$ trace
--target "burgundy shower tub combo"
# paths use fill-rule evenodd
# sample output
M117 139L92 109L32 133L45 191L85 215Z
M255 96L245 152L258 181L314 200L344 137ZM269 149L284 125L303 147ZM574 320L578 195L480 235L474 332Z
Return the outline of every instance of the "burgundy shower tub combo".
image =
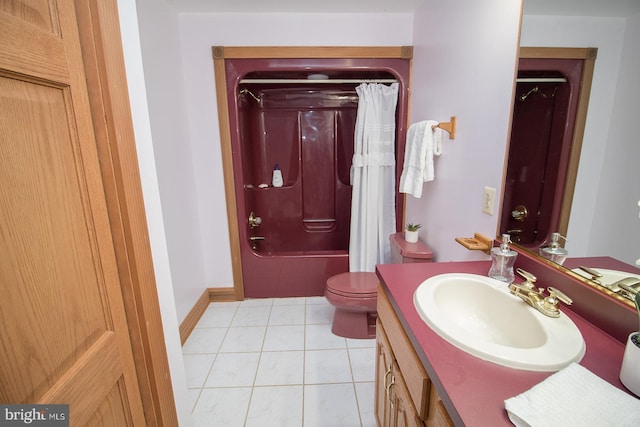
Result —
M226 61L232 150L244 293L246 297L323 296L328 277L348 271L349 265L348 256L351 202L350 174L358 99L355 89L361 79L397 80L401 85L398 105L396 139L404 142L406 117L407 90L403 82L408 78L409 66L406 60L319 59L259 60L238 59ZM329 80L321 82L306 81L309 74L325 74ZM404 145L396 143L396 159L404 158ZM282 176L282 183L273 180L276 164ZM397 209L399 221L402 211Z

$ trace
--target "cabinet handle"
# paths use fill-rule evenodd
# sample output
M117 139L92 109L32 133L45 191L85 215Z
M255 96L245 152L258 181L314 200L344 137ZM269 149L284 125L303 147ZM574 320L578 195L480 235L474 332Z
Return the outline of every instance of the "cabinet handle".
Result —
M387 370L384 375L383 380L383 386L386 390L387 386L387 378L388 376L391 372L392 368L392 364L389 364Z
M391 382L385 387L386 391L387 400L391 403L392 407L394 404L392 400L391 401L390 391L395 382L395 376L392 375L391 378Z

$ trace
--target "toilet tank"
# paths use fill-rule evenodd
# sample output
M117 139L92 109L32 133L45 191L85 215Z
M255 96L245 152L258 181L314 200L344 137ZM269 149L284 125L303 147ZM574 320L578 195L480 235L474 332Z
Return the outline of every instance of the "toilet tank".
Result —
M399 232L391 235L390 238L391 264L414 263L432 262L433 254L429 247L419 240L415 243L407 243L404 238L404 233Z

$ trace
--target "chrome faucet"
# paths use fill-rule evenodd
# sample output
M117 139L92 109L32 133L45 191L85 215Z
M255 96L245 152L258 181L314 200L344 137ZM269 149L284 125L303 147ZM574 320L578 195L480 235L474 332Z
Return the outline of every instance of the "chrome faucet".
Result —
M537 279L534 275L517 267L517 273L526 280L520 285L513 283L509 285L509 289L512 294L519 297L528 304L547 316L556 318L560 316L560 312L558 308L558 300L567 305L571 305L572 301L567 295L555 288L547 286L548 296L544 295L545 288L536 288L534 284Z

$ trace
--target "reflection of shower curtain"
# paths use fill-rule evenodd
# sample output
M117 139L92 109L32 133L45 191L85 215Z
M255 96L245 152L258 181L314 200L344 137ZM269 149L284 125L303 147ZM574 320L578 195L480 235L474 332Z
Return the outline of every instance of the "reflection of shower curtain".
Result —
M356 88L359 99L354 139L354 154L352 164L352 198L349 255L349 271L374 271L376 264L390 262L390 248L389 237L395 230L395 115L398 93L398 83L394 83L389 86L378 84L362 84Z

